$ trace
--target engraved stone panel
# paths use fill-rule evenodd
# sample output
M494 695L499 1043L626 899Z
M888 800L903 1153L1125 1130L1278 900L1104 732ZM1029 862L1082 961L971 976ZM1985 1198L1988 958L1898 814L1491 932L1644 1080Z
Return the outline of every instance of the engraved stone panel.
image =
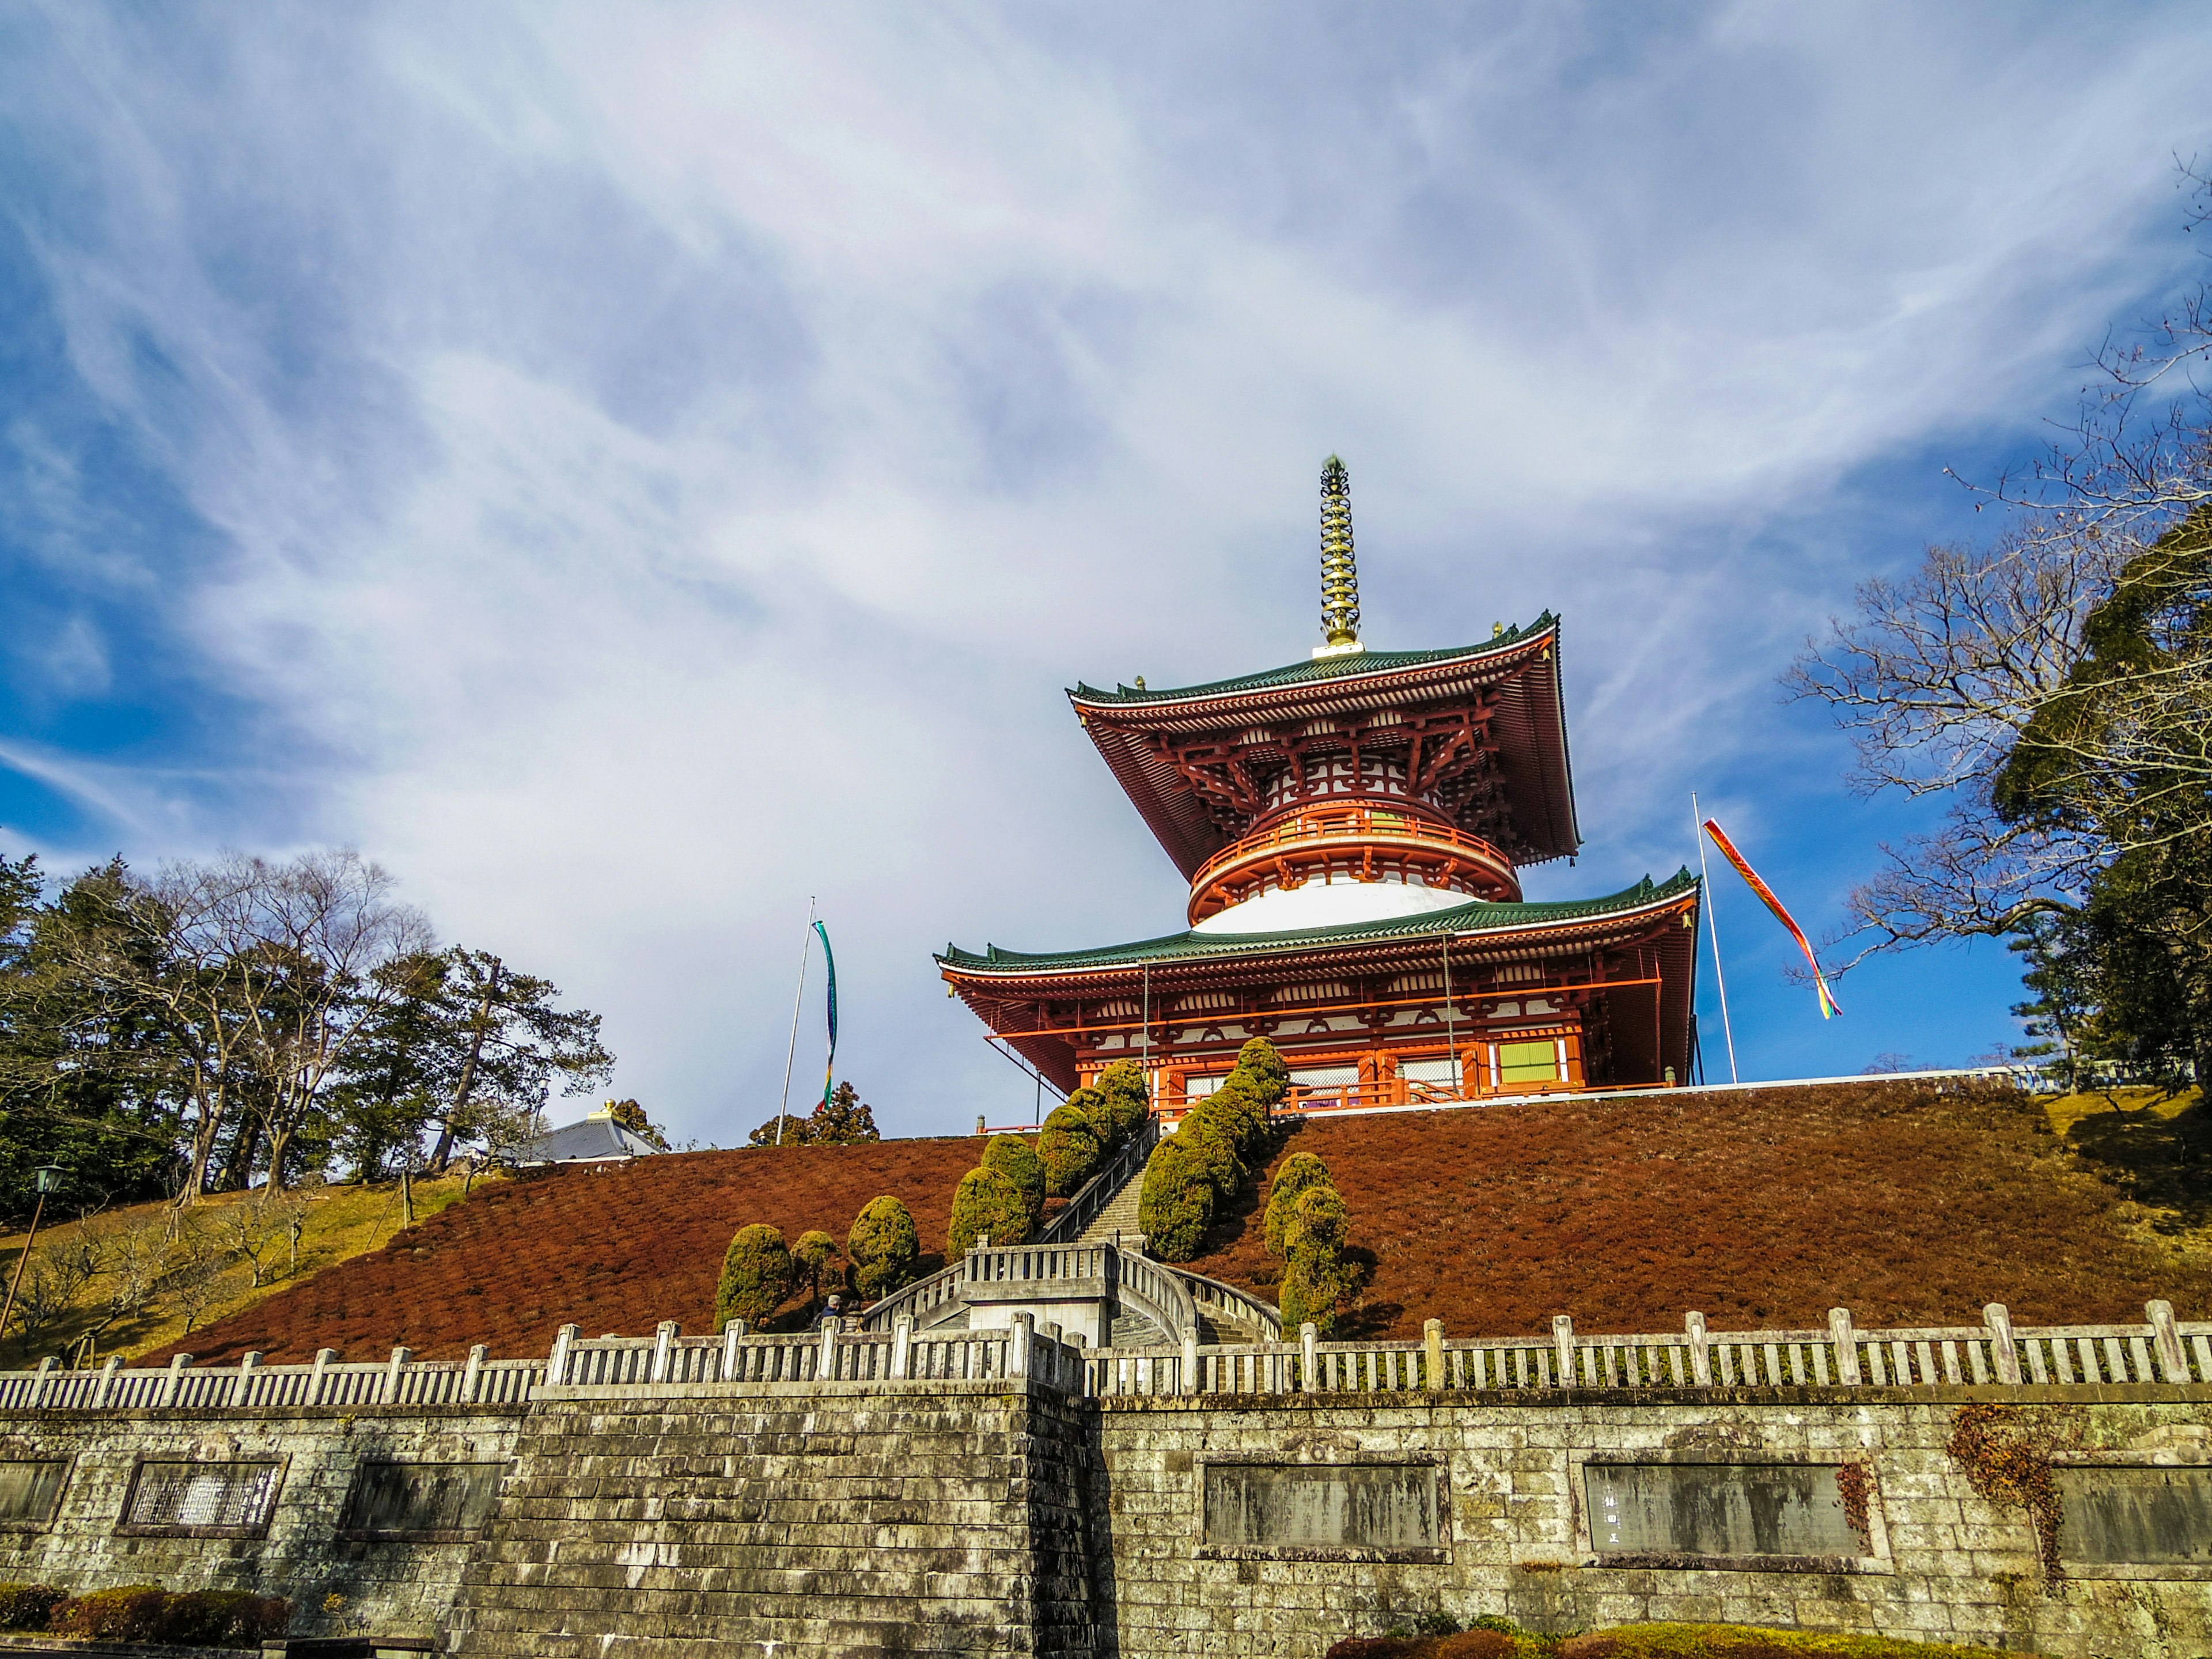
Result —
M495 1462L448 1462L419 1463L384 1462L365 1463L359 1471L343 1524L344 1536L368 1539L402 1539L420 1541L464 1541L477 1535L493 1510L506 1464Z
M2058 1548L2062 1559L2085 1565L2212 1565L2212 1468L2203 1467L2110 1467L2074 1466L2054 1470L2063 1510Z
M1584 1471L1592 1546L1599 1555L1654 1555L1716 1558L1826 1558L1861 1556L1866 1548L1848 1522L1833 1466L1786 1463L1668 1463L1658 1464L1588 1464Z
M139 1465L118 1531L126 1533L246 1535L264 1529L273 1510L283 1466L280 1461L231 1462L145 1462Z
M51 1523L70 1465L66 1460L0 1460L0 1528L14 1530L42 1528Z
M1326 1547L1388 1549L1437 1549L1441 1544L1437 1467L1430 1462L1334 1464L1210 1463L1205 1470L1204 1541L1215 1546Z

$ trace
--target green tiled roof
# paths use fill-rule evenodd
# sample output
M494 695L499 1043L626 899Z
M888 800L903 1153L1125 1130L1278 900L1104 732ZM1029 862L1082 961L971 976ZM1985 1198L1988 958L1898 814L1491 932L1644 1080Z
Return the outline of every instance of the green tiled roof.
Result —
M1138 704L1229 695L1474 657L1507 649L1556 623L1557 618L1548 610L1526 628L1514 626L1492 640L1477 645L1418 651L1370 651L1310 659L1243 677L1178 689L1156 690L1119 685L1111 692L1079 682L1070 696L1089 702Z
M951 945L936 960L956 968L1010 973L1071 971L1141 963L1221 957L1295 947L1437 934L1500 932L1629 912L1694 889L1698 879L1685 866L1662 884L1654 884L1649 875L1632 887L1606 897L1573 901L1504 902L1480 901L1424 915L1300 931L1249 934L1188 932L1127 944L1069 952L1035 954L1005 951L993 945L979 954Z

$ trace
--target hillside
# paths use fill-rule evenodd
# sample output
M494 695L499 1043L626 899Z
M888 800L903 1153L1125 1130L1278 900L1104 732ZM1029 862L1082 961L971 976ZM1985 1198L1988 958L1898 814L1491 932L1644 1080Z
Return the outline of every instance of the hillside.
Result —
M337 1263L292 1288L146 1357L153 1364L183 1348L202 1363L227 1361L258 1349L270 1363L301 1363L327 1346L351 1359L372 1358L403 1344L423 1358L461 1357L479 1340L501 1358L546 1351L560 1324L574 1322L588 1334L649 1332L660 1319L676 1319L694 1333L712 1329L716 1280L726 1249L738 1227L759 1221L780 1227L787 1241L817 1227L842 1241L860 1206L884 1193L901 1198L913 1212L929 1270L939 1266L954 1189L981 1152L980 1141L966 1137L885 1141L862 1146L758 1148L664 1155L620 1164L571 1166L478 1188L470 1200L416 1224L380 1249Z
M1716 1327L1819 1327L1831 1305L1848 1305L1862 1325L1974 1322L1985 1302L2004 1302L2020 1322L2139 1320L2147 1297L2166 1296L2185 1318L2212 1315L2212 1252L2195 1230L2208 1218L2184 1168L2208 1141L2202 1109L2074 1109L2063 1139L2042 1102L2007 1090L1943 1093L1923 1083L1856 1085L1620 1100L1580 1100L1315 1122L1285 1135L1274 1158L1309 1151L1326 1160L1352 1213L1352 1243L1373 1259L1349 1334L1412 1337L1434 1316L1455 1335L1543 1332L1564 1311L1584 1331L1678 1330L1685 1310L1701 1309ZM1192 1268L1273 1297L1280 1267L1263 1250L1260 1189L1216 1226Z

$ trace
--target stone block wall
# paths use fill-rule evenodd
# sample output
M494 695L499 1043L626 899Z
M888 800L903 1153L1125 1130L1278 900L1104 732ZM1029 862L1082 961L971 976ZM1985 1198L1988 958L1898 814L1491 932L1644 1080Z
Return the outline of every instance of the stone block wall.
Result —
M1946 1449L1959 1405L1987 1399L2030 1407L2067 1461L2083 1469L2164 1468L2188 1476L2192 1494L2212 1475L2212 1389L1717 1391L1579 1401L1567 1394L1487 1403L1477 1396L1285 1396L1109 1399L1097 1412L1092 1546L1107 1558L1110 1619L1101 1623L1101 1659L1164 1659L1190 1653L1312 1659L1340 1636L1377 1632L1442 1611L1461 1620L1500 1613L1550 1631L1660 1619L1796 1626L2027 1649L2052 1654L2193 1659L2212 1650L2212 1568L2177 1561L2124 1569L2065 1562L2057 1578L2043 1571L2026 1511L1976 1497ZM1622 1488L1613 1471L1671 1467L1699 1501L1703 1544L1733 1559L1603 1550L1588 1504ZM1851 1510L1849 1527L1772 1506L1733 1519L1705 1503L1735 1467L1788 1465L1791 1478L1752 1479L1753 1502L1802 1504L1808 1492ZM1264 1523L1283 1528L1274 1547L1253 1547L1252 1471L1282 1469L1301 1499ZM1311 1492L1329 1465L1357 1471L1332 1518ZM1376 1465L1395 1466L1395 1507L1361 1509ZM1427 1522L1403 1496L1434 1471L1437 1510ZM1206 1515L1209 1471L1217 1503L1237 1494L1234 1515ZM1762 1558L1750 1553L1752 1539L1803 1553ZM1847 1555L1832 1554L1836 1537L1857 1538Z
M170 1589L240 1589L292 1600L300 1635L374 1630L377 1634L434 1636L446 1627L471 1544L464 1537L430 1541L341 1538L349 1498L364 1462L506 1464L525 1407L374 1407L349 1412L322 1410L17 1413L0 1421L0 1460L64 1462L69 1467L52 1519L39 1526L0 1528L0 1581L51 1583L74 1593L133 1583L155 1583ZM263 1525L165 1532L127 1528L125 1507L143 1461L276 1463L275 1497Z
M459 1653L489 1659L651 1659L700 1653L702 1643L745 1652L1010 1656L1089 1653L1093 1626L1081 1408L1027 1382L696 1385L543 1389L517 1444L514 1471L468 1574L456 1625Z

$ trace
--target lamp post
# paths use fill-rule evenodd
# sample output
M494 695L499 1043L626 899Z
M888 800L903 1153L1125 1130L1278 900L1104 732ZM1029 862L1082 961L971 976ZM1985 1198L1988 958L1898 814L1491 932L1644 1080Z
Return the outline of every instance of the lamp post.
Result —
M4 1339L7 1321L10 1315L42 1217L44 1201L47 1194L58 1186L64 1171L60 1165L37 1166L34 1172L37 1199L30 1229L10 1283L4 1305L0 1305L0 1339Z

